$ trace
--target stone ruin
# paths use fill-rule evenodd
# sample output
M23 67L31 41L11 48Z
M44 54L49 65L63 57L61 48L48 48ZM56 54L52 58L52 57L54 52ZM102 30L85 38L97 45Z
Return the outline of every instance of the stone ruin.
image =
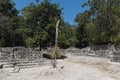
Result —
M75 56L80 56L78 55L82 56L86 56L99 57L108 58L112 60L110 61L116 62L120 62L120 48L118 45L117 47L113 45L107 44L109 45L96 45L84 48L80 49L74 48L70 48L66 50L65 51L66 55L69 56L69 54Z
M46 65L50 65L50 60L43 58L43 54L44 52L43 51L39 51L38 48L32 49L33 48L18 47L7 47L3 48L4 47L0 48L0 68L6 68L11 67L16 68L14 67L19 66L19 68L33 67L38 66Z
M76 55L80 56L79 55L83 56L87 56L100 57L106 57L108 58L115 57L116 53L115 55L116 52L118 57L118 55L120 50L118 47L116 51L116 48L114 46L110 45L95 45L93 46L80 49L76 48L70 48L63 50L62 50L64 54L64 55L68 56L69 54L72 55ZM0 48L0 60L5 60L20 59L33 60L37 60L38 58L38 60L44 57L43 56L44 51L39 51L36 47L35 49L22 47L7 47L3 48L4 47Z
M0 60L4 60L17 59L27 59L30 60L43 58L42 57L43 52L42 51L34 50L32 48L18 47L6 47L4 48L0 48Z
M115 51L111 57L111 61L114 62L120 62L120 51L116 51L116 53Z
M44 51L39 51L38 48L32 49L33 48L17 47L7 47L3 48L4 47L0 48L0 68L3 67L9 67L13 66L11 67L18 66L23 66L27 65L25 66L33 65L33 66L37 64L37 65L42 64L42 65L45 64L50 64L50 60L46 59L43 58L43 55ZM62 50L64 55L67 56L71 55L76 56L87 56L98 57L102 57L111 59L111 61L116 62L120 62L120 47L116 47L112 45L96 45L92 46L80 49L76 48L71 48L63 50L61 49Z
M71 48L67 49L65 53L71 53L69 54L78 56L80 55L83 56L87 56L100 57L109 57L110 55L111 53L112 55L112 49L106 48L108 47L101 45L103 46L99 46L95 45L96 46L81 48L83 49Z

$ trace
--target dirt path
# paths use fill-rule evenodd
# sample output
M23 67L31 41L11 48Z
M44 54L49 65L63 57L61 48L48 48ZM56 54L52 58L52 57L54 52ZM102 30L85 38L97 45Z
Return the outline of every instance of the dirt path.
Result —
M106 76L107 78L107 74L110 79L104 79L107 80L119 80L120 78L120 63L118 63L110 62L110 60L104 59L93 57L88 57L80 56L82 57L78 56L80 57L76 56L77 57L72 57L66 60L69 62L76 63L76 64L80 64L80 65L88 67L90 69L91 66L93 68L91 70L98 69L98 71L96 70L96 72L100 71L100 73L104 74L105 76L106 74L105 78Z
M80 57L76 56L77 57L70 57L64 60L59 60L58 63L58 68L54 69L49 66L40 67L32 68L21 69L19 73L11 73L12 69L4 69L0 70L0 80L119 80L120 78L120 64L116 63L112 63L109 61L105 59L89 57L79 56Z

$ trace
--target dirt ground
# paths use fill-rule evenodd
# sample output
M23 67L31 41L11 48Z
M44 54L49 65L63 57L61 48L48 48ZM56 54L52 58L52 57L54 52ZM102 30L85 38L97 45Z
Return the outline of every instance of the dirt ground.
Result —
M55 69L50 66L46 66L30 68L20 69L21 70L17 73L13 72L13 68L6 68L0 69L0 80L120 80L120 63L109 62L111 61L106 59L93 57L79 56L75 56L73 57L69 57L63 60L59 60L57 61L58 63L57 68Z

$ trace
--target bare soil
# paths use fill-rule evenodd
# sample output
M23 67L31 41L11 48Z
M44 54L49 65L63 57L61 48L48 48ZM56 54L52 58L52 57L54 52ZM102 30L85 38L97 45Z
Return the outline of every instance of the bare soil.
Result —
M50 66L46 66L30 68L20 69L21 70L17 73L13 71L15 69L11 68L6 68L0 69L0 80L120 80L120 63L109 62L111 61L107 59L93 57L79 56L71 56L73 57L69 57L63 60L59 60L57 61L58 63L57 68L55 68L55 69Z

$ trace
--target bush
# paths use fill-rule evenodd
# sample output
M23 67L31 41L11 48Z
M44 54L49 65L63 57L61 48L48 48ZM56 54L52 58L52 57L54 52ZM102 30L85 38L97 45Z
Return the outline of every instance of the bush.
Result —
M44 58L50 59L54 59L55 57L55 52L53 47L51 50L46 51L43 55ZM62 59L66 58L65 55L64 55L62 50L57 50L57 59Z
M26 46L29 47L33 46L33 45L35 42L36 41L32 38L28 37L25 41L26 42Z

